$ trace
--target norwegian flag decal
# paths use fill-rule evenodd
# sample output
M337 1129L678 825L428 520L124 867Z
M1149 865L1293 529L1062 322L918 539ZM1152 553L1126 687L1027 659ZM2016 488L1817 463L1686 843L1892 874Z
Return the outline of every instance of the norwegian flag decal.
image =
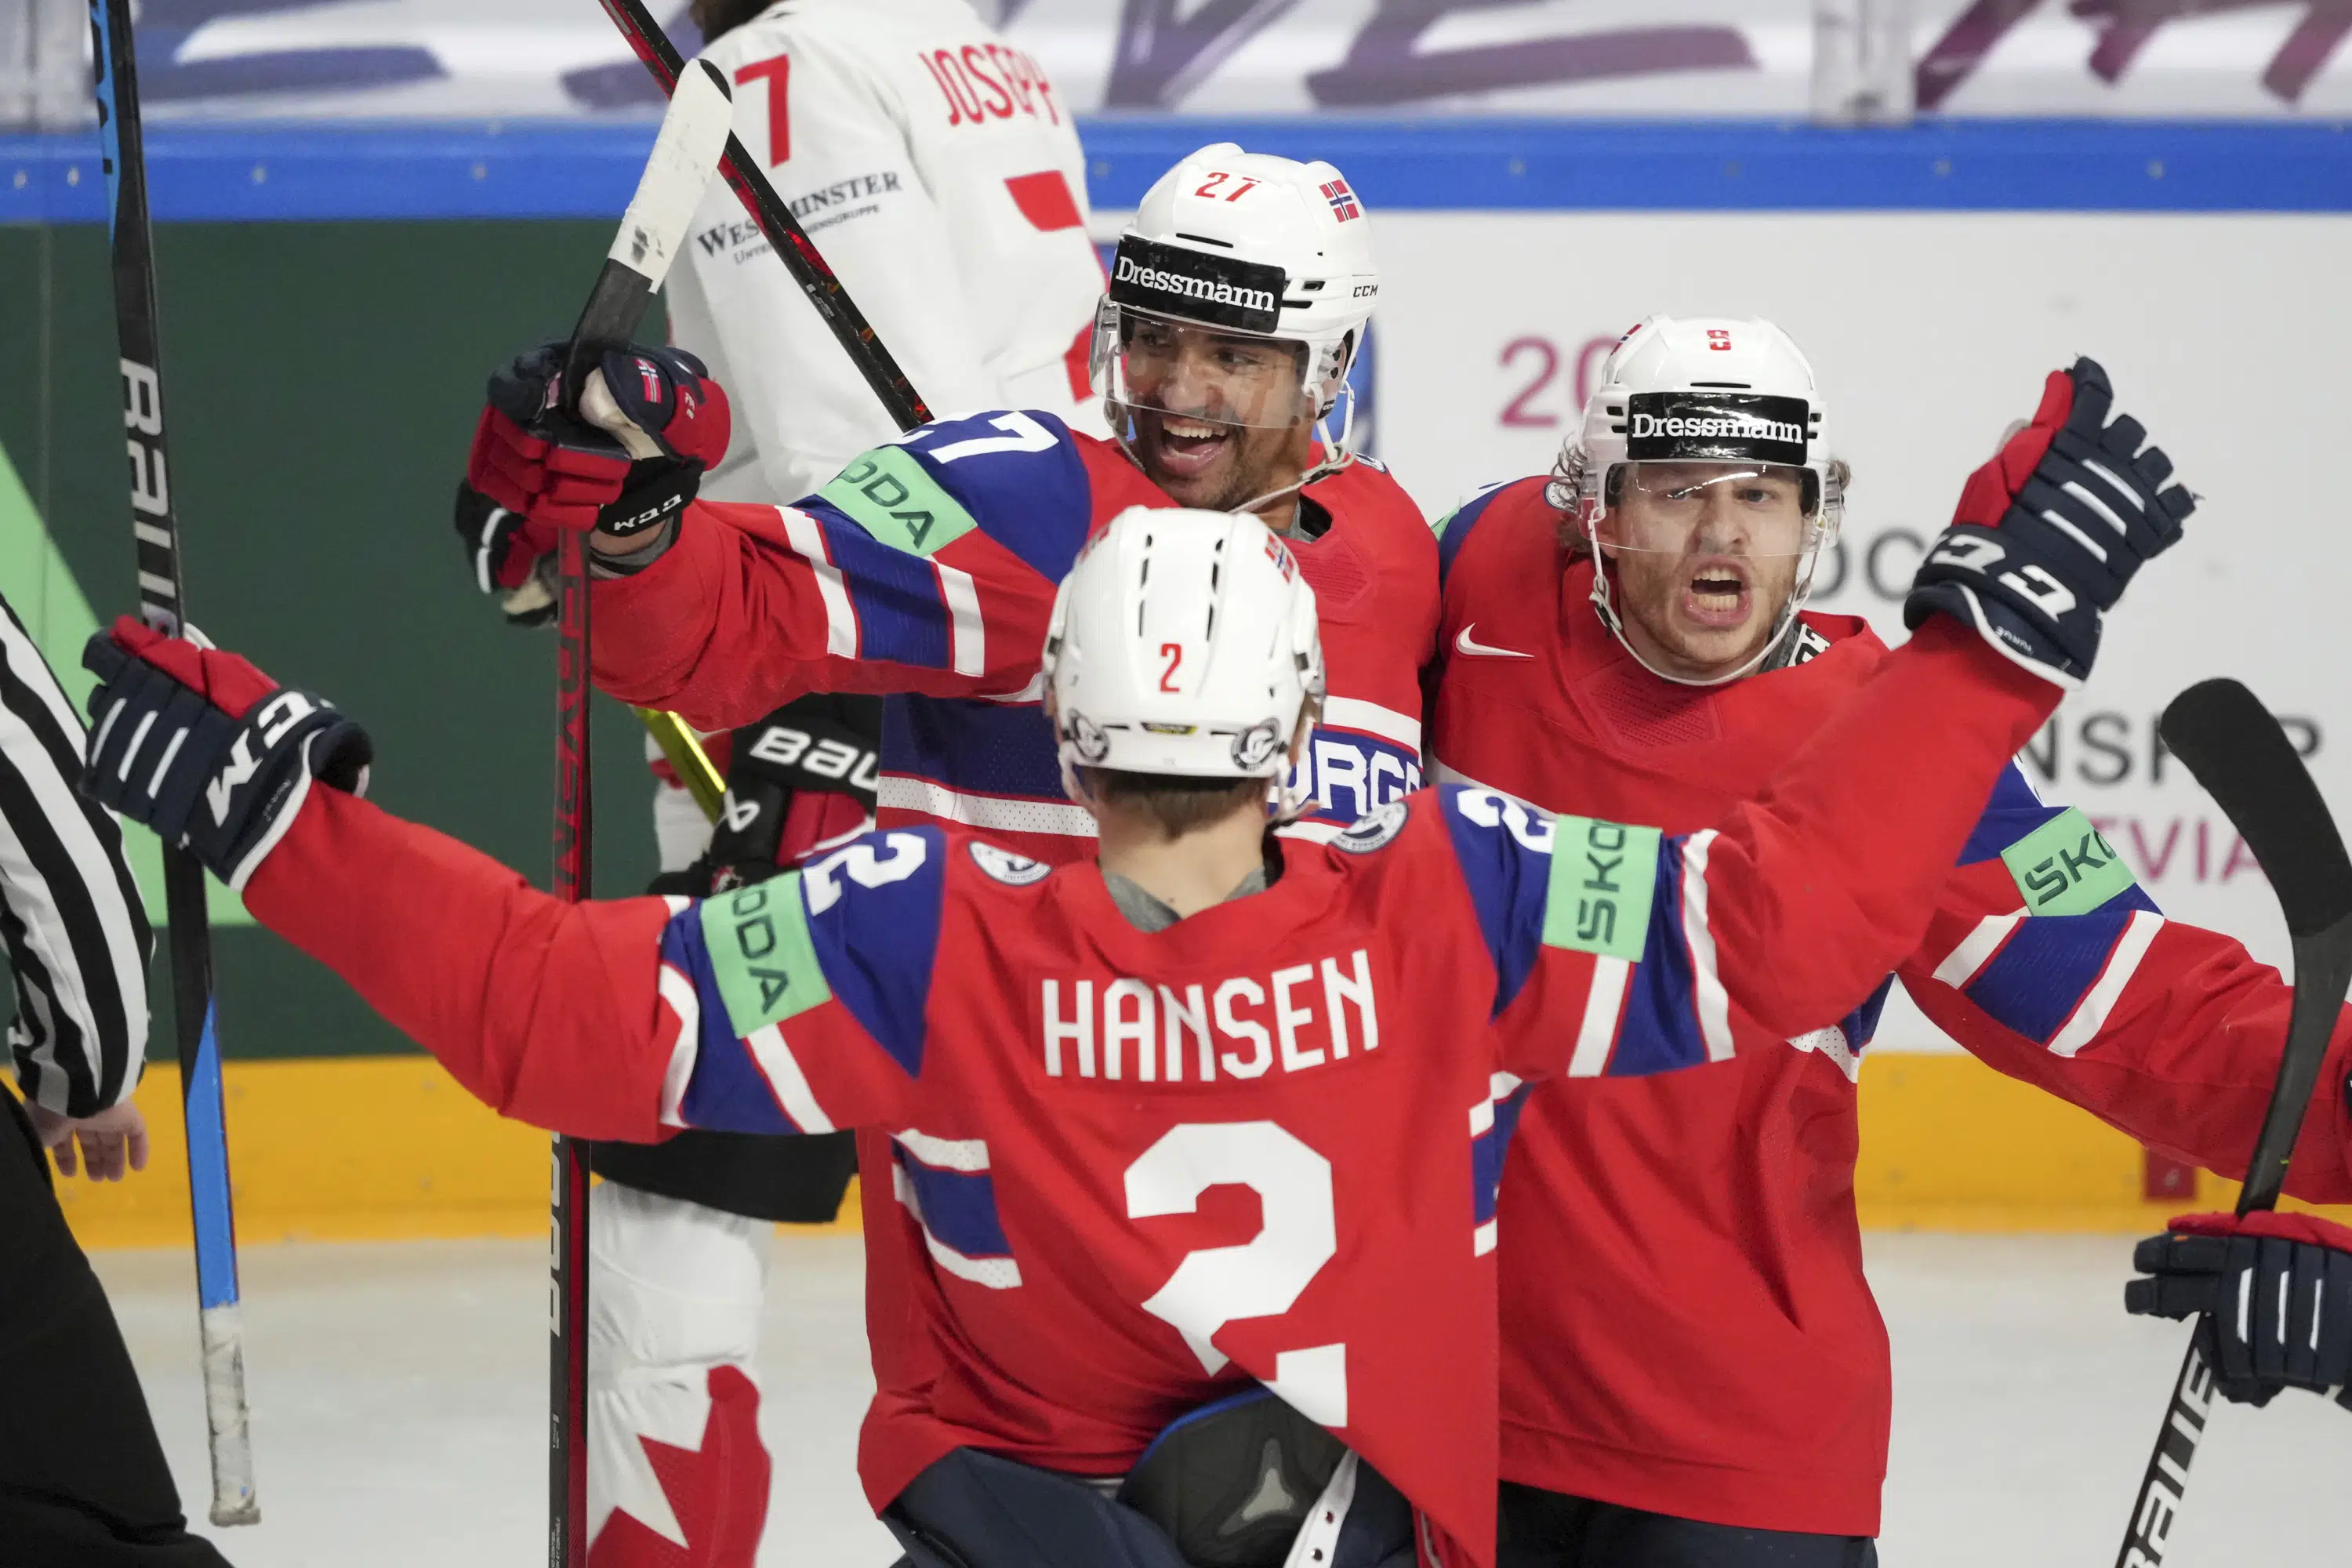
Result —
M1353 194L1342 177L1322 184L1319 189L1341 223L1360 217L1361 210Z

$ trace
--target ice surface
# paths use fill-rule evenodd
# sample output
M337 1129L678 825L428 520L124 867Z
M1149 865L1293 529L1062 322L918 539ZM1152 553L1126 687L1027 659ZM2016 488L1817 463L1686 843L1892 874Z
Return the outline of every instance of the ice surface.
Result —
M509 1568L541 1559L544 1486L545 1247L501 1241L259 1247L244 1254L248 1374L263 1524L215 1535L240 1568ZM2125 1318L2118 1305L2131 1244L2124 1237L1964 1237L1874 1236L1868 1259L1895 1340L1897 1398L1883 1559L1892 1568L2110 1563L2185 1340L2181 1328ZM852 1443L866 1394L856 1238L784 1235L777 1242L763 1340L764 1428L778 1463L763 1563L882 1568L895 1554L855 1484ZM2336 1563L2347 1559L2339 1499L2352 1453L2352 1413L2298 1394L2258 1412L2221 1406L2200 1457L2168 1568L2218 1568L2244 1562ZM207 1497L191 1268L184 1254L127 1252L96 1258L140 1367L185 1500Z

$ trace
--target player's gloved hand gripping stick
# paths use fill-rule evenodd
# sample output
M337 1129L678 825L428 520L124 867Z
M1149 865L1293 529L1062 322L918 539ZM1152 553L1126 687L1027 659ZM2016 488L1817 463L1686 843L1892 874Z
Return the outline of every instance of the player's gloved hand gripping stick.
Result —
M2246 842L2278 895L2294 946L2294 994L2276 1080L2234 1216L2196 1216L2177 1234L2141 1243L2134 1262L2157 1276L2126 1286L2126 1310L2171 1316L2201 1312L2119 1549L2116 1568L2158 1568L2215 1393L2259 1404L2285 1384L2321 1388L2341 1383L2352 1356L2352 1235L2305 1216L2272 1215L2352 978L2352 864L2333 818L2289 739L2250 691L2234 681L2214 680L2191 688L2172 702L2158 725L2163 741L2212 795Z

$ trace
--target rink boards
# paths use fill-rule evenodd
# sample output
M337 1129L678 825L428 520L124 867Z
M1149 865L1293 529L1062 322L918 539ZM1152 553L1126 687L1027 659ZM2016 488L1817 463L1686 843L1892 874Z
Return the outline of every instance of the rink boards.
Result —
M2352 362L2352 138L2333 126L1964 122L1855 135L1755 123L1662 126L1496 122L1259 124L1108 121L1087 127L1099 234L1175 155L1223 136L1300 155L1328 149L1375 216L1384 277L1368 402L1375 448L1434 517L1473 484L1548 468L1610 342L1645 312L1769 314L1809 349L1829 398L1833 443L1857 469L1846 528L1815 601L1899 635L1899 594L1969 469L2033 402L2042 372L2082 352L2102 359L2206 503L2187 543L2137 583L2091 680L2025 758L2033 783L2085 811L2168 915L2229 930L2273 960L2285 945L2266 887L2210 802L2154 742L2153 719L2174 690L2207 674L2237 674L2289 718L2330 798L2352 805L2341 727L2352 627L2329 577L2344 521L2332 466L2352 399L2336 367ZM254 128L158 133L167 370L181 389L177 441L198 622L364 717L379 739L381 797L535 872L545 858L547 648L473 603L446 523L446 496L486 367L530 337L560 331L643 153L644 127ZM247 1237L524 1232L543 1222L543 1144L471 1104L339 990L260 931L221 933L233 1160ZM0 400L0 585L61 665L127 583L95 165L66 138L0 142L0 287L43 308L0 317L0 346L34 369L38 398ZM2143 1205L2141 1156L2130 1142L1962 1057L1899 1001L1861 1079L1865 1131L1857 1189L1866 1223L1977 1228L2134 1228L2179 1204ZM604 891L631 891L650 868L634 735L608 719L599 745ZM166 1240L186 1223L174 1152L137 1185L73 1196L77 1223L94 1242ZM169 1107L168 1068L142 1091Z

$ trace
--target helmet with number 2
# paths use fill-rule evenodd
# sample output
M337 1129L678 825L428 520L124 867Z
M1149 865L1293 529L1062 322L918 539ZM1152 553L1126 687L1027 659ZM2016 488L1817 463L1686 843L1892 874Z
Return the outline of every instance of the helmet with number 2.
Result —
M1143 407L1197 419L1243 426L1284 427L1329 415L1339 401L1380 289L1369 218L1339 170L1326 162L1302 163L1223 142L1204 147L1181 161L1150 188L1119 239L1092 342L1094 384L1109 401L1115 428L1125 408ZM1295 345L1295 376L1220 375L1212 358L1217 339L1272 340ZM1202 374L1183 374L1187 353L1205 364ZM1346 425L1333 447L1345 447Z
M1244 514L1137 506L1119 514L1087 546L1058 589L1042 662L1066 789L1083 801L1076 770L1081 766L1139 773L1274 780L1275 805L1286 815L1300 805L1283 787L1294 743L1311 728L1326 686L1315 597L1286 545L1256 518Z
M1781 647L1809 593L1819 555L1837 537L1848 470L1825 446L1823 410L1811 364L1786 332L1763 319L1653 317L1630 330L1609 356L1547 494L1552 505L1570 514L1597 556L1593 600L1614 636L1626 640L1611 593L1611 564L1627 552L1717 550L1753 556L1795 557L1792 588L1755 657L1729 673L1701 681L1645 667L1681 684L1712 685L1748 673ZM1775 488L1787 500L1779 514L1712 525L1702 543L1702 520L1734 509L1712 507L1711 491L1759 495L1769 507ZM1646 504L1638 510L1624 505L1629 489L1641 491Z

